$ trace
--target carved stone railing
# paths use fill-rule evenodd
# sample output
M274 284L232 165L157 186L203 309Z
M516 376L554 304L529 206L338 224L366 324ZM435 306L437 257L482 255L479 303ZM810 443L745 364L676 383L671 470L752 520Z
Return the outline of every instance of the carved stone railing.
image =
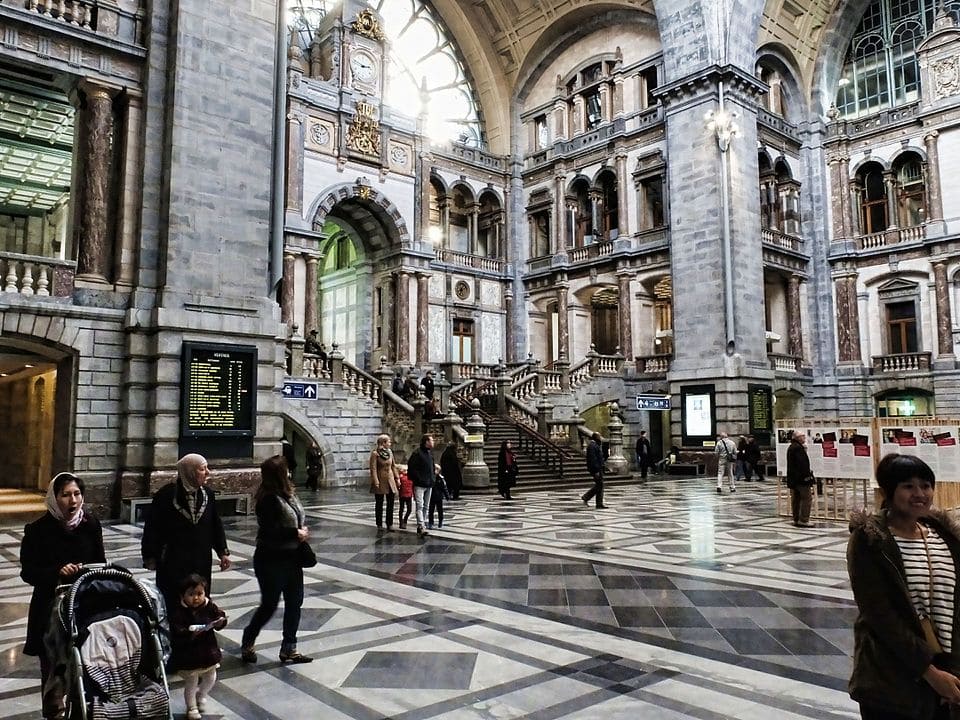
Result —
M433 154L442 156L446 155L455 159L488 169L504 172L508 170L506 157L492 154L479 148L468 145L453 142L448 145L433 149Z
M660 243L667 241L668 229L667 225L639 231L634 236L634 247L645 247L649 245Z
M405 449L415 446L421 433L416 426L416 419L413 406L388 389L384 389L382 397L383 401L383 408L384 426L393 439L396 449Z
M571 388L579 387L590 381L591 377L591 362L590 357L575 365L569 369L569 380Z
M893 373L915 371L928 371L931 366L931 352L918 352L912 353L882 355L873 357L873 373Z
M595 354L592 359L591 368L591 374L596 375L620 375L622 369L624 358L620 355L605 355Z
M761 125L780 133L794 140L799 140L797 128L782 117L771 112L765 108L759 107L757 110L757 122Z
M503 260L464 253L444 248L438 248L436 252L437 261L447 264L464 267L468 267L498 273L503 273L506 264Z
M792 355L773 353L768 353L768 357L771 367L775 372L796 373L801 371L801 366L802 358Z
M612 254L614 250L614 243L605 239L579 248L573 248L568 250L569 259L573 263L581 262Z
M134 3L127 2L122 5L116 0L0 0L0 8L7 7L25 10L37 16L66 26L88 31L128 43L139 45L143 44L142 33L144 18L143 0L138 0Z
M616 135L624 133L627 123L621 118L567 141L561 141L554 144L554 155L566 155L608 140Z
M915 120L920 115L920 102L887 110L883 110L869 116L853 120L838 120L828 123L827 128L828 141L845 136L852 138L884 131Z
M655 355L635 357L636 369L638 374L652 376L665 377L669 369L672 358L672 354L657 354Z
M350 392L367 398L378 404L381 402L382 388L380 381L373 376L349 363L346 361L342 361L342 376L340 379L345 386Z
M73 293L76 262L14 253L0 252L0 292L39 297L71 297Z
M510 394L519 401L525 401L538 394L538 377L536 372L530 372L519 377L510 387Z
M331 368L329 360L318 355L304 352L303 356L303 360L301 376L305 378L324 380L331 380Z
M900 243L919 241L924 239L926 234L926 226L920 225L900 229L895 228L856 237L857 247L861 250L870 250Z
M497 375L499 366L495 364L463 363L441 363L438 368L445 373L447 378L452 382L456 383L475 378L491 378Z
M532 259L527 262L528 272L536 272L550 269L553 264L553 255L548 256L544 256Z
M800 238L783 233L782 232L766 228L761 228L761 238L763 242L776 247L795 251L799 250Z
M514 422L534 430L538 427L538 415L536 410L526 405L512 396L506 396L507 414Z

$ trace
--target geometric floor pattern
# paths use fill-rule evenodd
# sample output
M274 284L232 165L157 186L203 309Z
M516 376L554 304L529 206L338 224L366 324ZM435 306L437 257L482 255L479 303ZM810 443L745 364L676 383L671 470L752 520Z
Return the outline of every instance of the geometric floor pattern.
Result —
M230 619L219 636L225 657L204 718L553 719L678 719L857 718L857 710L846 694L855 611L846 580L844 557L847 529L840 523L802 530L775 516L775 492L770 483L741 483L736 494L716 494L711 480L653 479L645 485L607 489L605 512L584 507L574 491L520 494L512 503L488 495L447 503L444 528L421 540L411 531L377 534L372 522L373 502L367 493L303 493L319 565L308 570L299 649L317 659L309 665L283 666L275 659L280 643L280 611L258 640L259 664L246 667L237 658L240 633L259 596L251 562L256 525L254 516L226 519L235 567L214 573L213 594ZM30 589L19 579L18 556L22 527L0 528L0 718L38 718L39 699L36 661L21 654ZM105 526L107 559L137 569L140 528L127 523ZM174 711L184 717L179 680L171 688Z

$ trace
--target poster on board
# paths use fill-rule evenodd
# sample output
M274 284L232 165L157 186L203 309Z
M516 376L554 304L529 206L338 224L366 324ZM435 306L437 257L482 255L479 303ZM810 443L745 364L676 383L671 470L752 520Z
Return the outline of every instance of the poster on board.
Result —
M793 434L799 430L807 434L806 448L813 474L817 477L854 479L869 478L873 476L872 444L871 427L856 422L833 426L820 425L813 427L803 424L789 426L777 425L776 444L778 474L786 476L786 456Z
M915 455L925 461L933 470L938 479L949 480L960 480L960 427L941 425L913 425L904 427L890 426L880 427L881 444L880 449L881 456L891 453Z

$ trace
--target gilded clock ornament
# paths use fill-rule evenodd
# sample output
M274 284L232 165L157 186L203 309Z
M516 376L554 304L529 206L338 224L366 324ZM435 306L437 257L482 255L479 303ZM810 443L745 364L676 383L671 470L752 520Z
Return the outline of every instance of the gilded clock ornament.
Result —
M350 64L353 75L356 80L365 83L375 83L378 74L376 63L372 57L366 53L356 52L351 59Z
M458 299L465 300L469 298L470 294L470 285L465 281L461 280L456 283L455 288L455 293Z
M358 13L355 19L351 25L352 31L358 35L382 42L386 39L382 29L377 17L370 9L364 9Z

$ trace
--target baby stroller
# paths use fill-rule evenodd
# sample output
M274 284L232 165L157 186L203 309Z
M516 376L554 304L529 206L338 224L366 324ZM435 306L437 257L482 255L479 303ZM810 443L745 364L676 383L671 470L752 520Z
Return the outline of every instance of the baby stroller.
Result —
M72 584L59 587L45 641L47 652L52 662L52 671L43 692L66 696L66 718L84 720L172 719L165 667L165 652L161 634L164 611L163 601L155 590L136 580L130 571L120 566L108 565L85 571Z

